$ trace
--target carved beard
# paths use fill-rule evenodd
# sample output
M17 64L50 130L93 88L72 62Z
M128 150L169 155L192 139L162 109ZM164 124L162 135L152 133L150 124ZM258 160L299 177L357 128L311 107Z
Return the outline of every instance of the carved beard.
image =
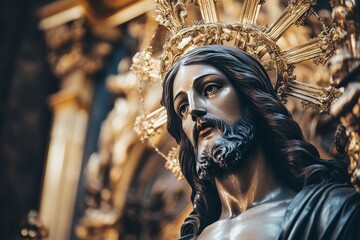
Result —
M245 160L255 141L255 129L248 116L244 116L233 125L226 124L223 120L212 115L201 119L211 124L220 131L223 137L217 137L214 144L209 148L204 148L199 151L197 144L195 146L195 153L197 153L196 171L200 179L209 179L212 177L219 176L227 170L234 169Z

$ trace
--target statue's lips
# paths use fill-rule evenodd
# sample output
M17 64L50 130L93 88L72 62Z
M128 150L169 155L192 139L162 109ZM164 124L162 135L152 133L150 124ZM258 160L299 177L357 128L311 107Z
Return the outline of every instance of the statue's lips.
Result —
M203 122L197 125L197 133L198 131L197 139L202 138L204 138L210 134L214 128L214 125L207 122Z
M199 137L204 137L209 134L210 134L210 133L213 128L211 127L207 127L203 129L199 132Z

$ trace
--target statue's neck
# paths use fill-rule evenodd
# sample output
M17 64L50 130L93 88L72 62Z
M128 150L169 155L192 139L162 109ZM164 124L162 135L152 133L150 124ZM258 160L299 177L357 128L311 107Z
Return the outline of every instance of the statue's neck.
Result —
M239 169L228 172L219 177L215 178L216 186L218 190L222 206L222 209L220 219L230 218L234 218L247 209L263 203L287 198L289 195L293 195L289 189L282 187L275 177L272 170L268 164L260 147L254 151L252 155L247 158L244 163L240 165Z

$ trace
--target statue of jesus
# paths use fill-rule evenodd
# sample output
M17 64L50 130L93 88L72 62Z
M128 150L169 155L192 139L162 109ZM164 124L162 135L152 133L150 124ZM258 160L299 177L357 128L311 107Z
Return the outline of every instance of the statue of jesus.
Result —
M175 63L165 77L162 102L167 111L168 123L168 130L180 146L179 159L182 171L192 190L191 200L194 208L181 227L181 239L354 239L360 235L360 228L356 226L360 221L360 197L349 184L346 164L337 160L323 160L314 146L305 140L300 128L286 108L278 98L267 73L263 67L257 60L240 49L219 45L210 45L193 49Z

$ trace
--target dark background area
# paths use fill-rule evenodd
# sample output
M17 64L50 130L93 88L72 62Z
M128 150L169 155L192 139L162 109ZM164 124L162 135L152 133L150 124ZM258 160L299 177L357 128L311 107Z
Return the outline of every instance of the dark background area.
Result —
M51 93L56 92L58 82L51 73L46 60L46 51L42 33L38 30L36 12L37 8L53 1L45 0L38 1L20 0L1 1L0 6L0 172L0 239L13 239L17 238L16 234L19 233L21 222L26 216L29 210L39 208L40 192L50 127L51 115L47 102L47 98Z

